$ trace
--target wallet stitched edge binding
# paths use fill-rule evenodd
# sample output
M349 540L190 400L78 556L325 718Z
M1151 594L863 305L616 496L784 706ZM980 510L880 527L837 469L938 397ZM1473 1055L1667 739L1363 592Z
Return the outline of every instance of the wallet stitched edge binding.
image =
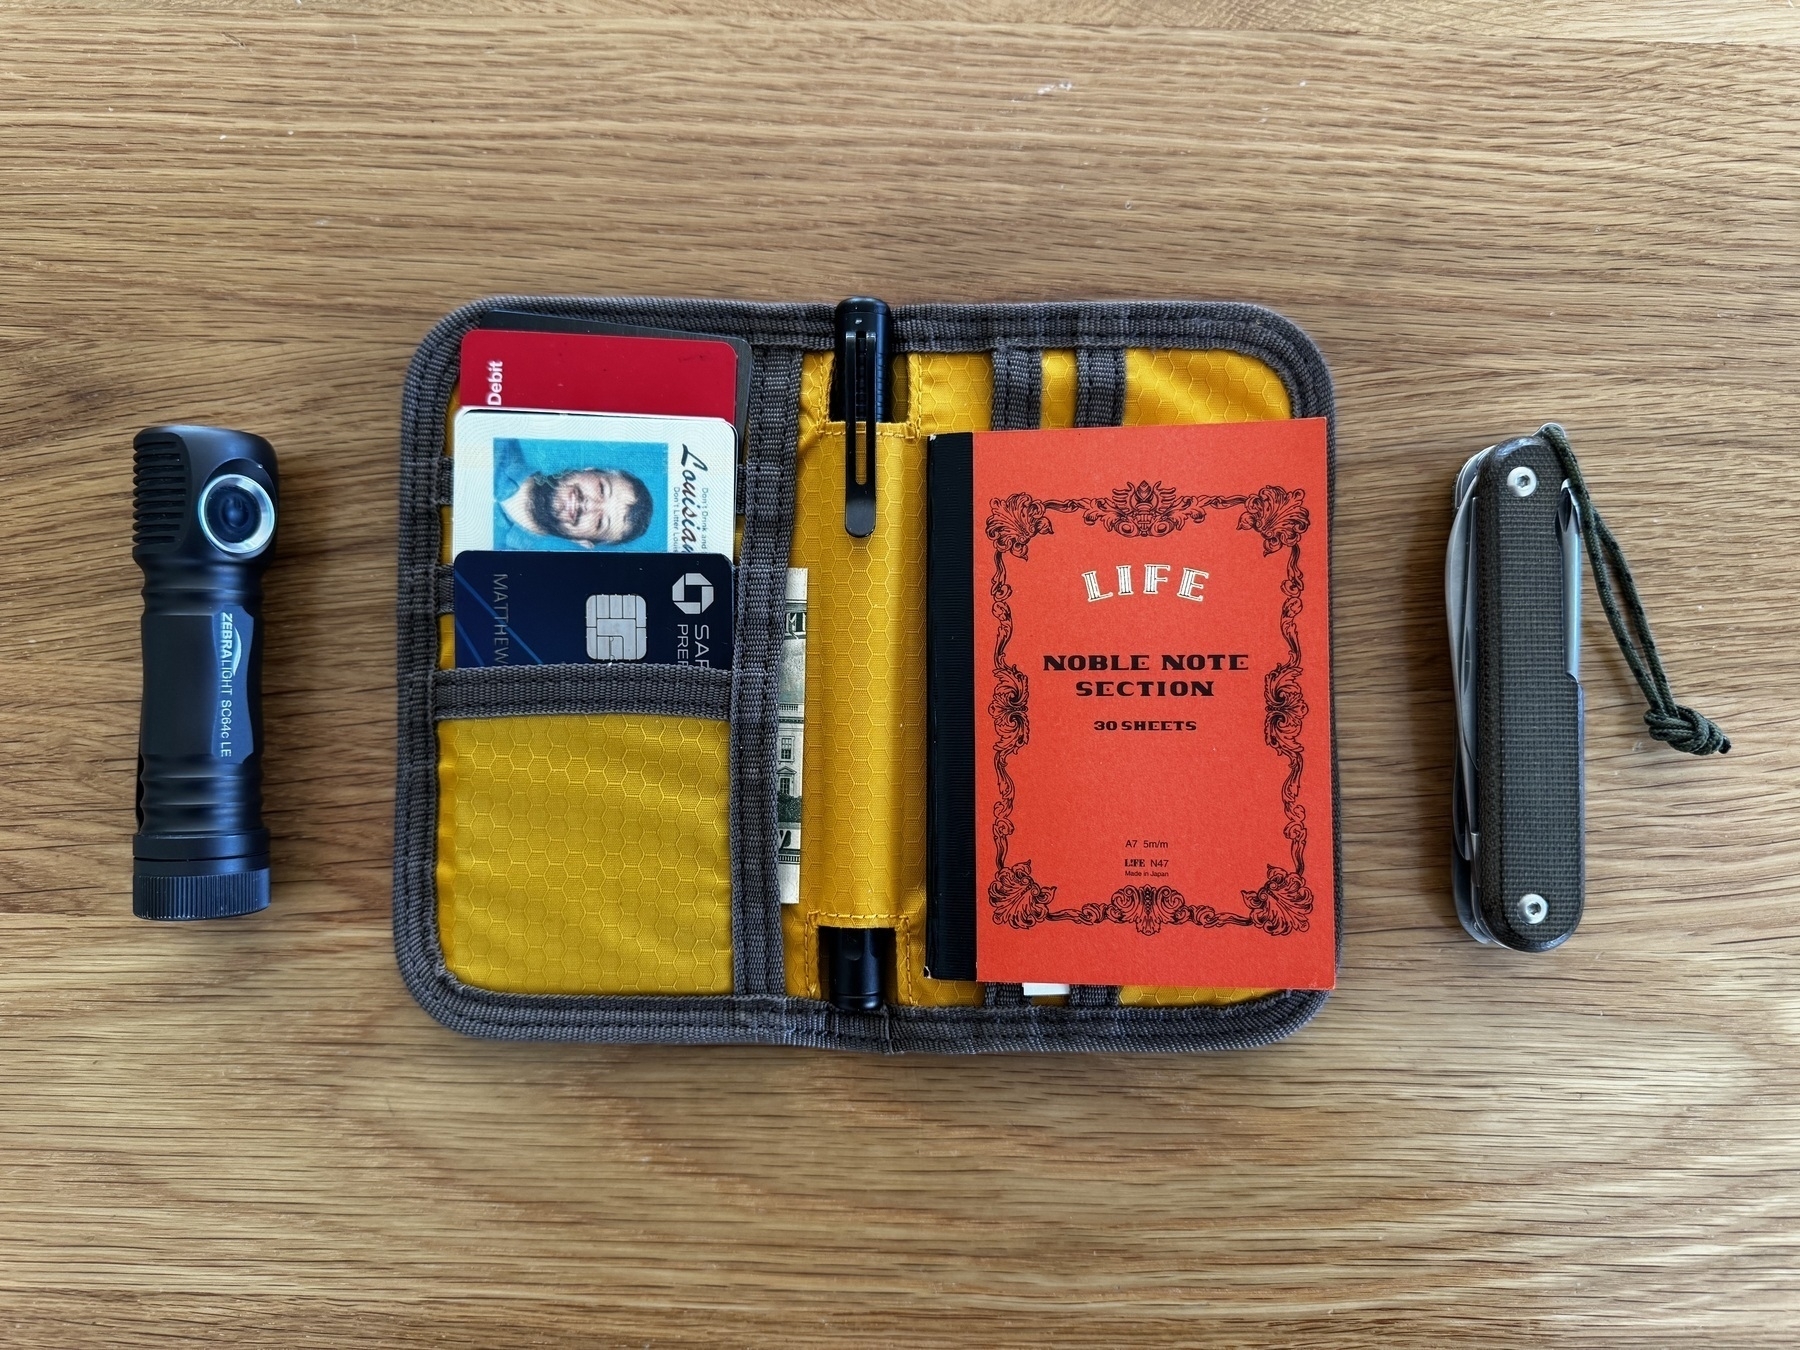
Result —
M1251 1048L1284 1038L1313 1018L1328 997L1325 991L1284 991L1226 1006L1125 1007L1101 990L1078 989L1065 1007L990 996L984 1007L886 1007L865 1014L786 994L775 858L776 678L794 500L802 357L834 345L834 312L830 305L652 298L505 295L474 301L442 318L416 349L403 390L398 568L398 717L393 919L397 963L410 992L433 1018L464 1034L501 1039L683 1044L765 1043L878 1052L966 1053L1036 1051L1184 1052ZM443 507L450 504L444 421L458 376L460 341L485 312L514 308L743 338L754 352L737 585L737 661L727 690L715 672L689 672L630 690L615 679L576 681L551 675L509 687L510 712L653 711L730 720L733 993L710 995L545 995L496 992L464 983L448 970L439 936L437 890L438 719L479 714L490 696L466 671L438 669ZM1336 499L1333 386L1323 358L1303 330L1271 310L1239 303L1165 301L914 305L893 309L897 351L993 355L995 427L1030 425L1040 351L1074 350L1081 373L1082 425L1116 424L1123 415L1126 349L1229 350L1262 361L1284 382L1294 416L1327 418L1333 507ZM1342 859L1334 904L1341 951Z

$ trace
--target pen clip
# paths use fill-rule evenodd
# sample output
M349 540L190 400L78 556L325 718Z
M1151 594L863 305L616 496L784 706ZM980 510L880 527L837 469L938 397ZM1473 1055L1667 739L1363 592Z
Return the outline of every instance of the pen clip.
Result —
M879 300L859 297L842 301L835 312L837 322L833 398L834 411L840 413L845 426L845 529L854 538L868 538L875 529L877 494L877 424L888 411L891 400L889 373L892 324L890 308Z
M844 387L845 393L845 528L851 536L864 539L873 533L876 516L877 485L876 425L871 386L873 382L868 366L869 357L875 345L861 327L840 334L846 354ZM866 427L865 445L866 455L859 467L858 444L859 423ZM860 417L866 402L869 408L866 423Z

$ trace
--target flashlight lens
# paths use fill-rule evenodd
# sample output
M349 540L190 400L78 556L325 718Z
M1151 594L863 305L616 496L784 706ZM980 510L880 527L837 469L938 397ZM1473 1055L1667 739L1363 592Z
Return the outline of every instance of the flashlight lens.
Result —
M274 506L266 491L255 480L240 474L226 474L215 479L203 490L199 513L203 532L214 546L227 553L240 557L258 552L268 541L273 531Z
M208 523L212 534L223 543L241 543L253 534L259 521L260 509L254 498L242 488L235 485L229 485L211 495L208 504Z

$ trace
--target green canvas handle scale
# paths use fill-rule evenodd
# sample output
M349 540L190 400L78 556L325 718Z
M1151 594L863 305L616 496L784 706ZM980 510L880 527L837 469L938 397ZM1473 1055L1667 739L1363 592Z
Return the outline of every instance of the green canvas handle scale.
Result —
M1528 437L1490 450L1478 472L1475 490L1474 558L1476 569L1477 818L1481 827L1475 862L1481 920L1494 941L1522 951L1545 951L1568 939L1580 920L1584 901L1583 704L1579 675L1579 554L1568 549L1569 523L1560 467L1550 446Z

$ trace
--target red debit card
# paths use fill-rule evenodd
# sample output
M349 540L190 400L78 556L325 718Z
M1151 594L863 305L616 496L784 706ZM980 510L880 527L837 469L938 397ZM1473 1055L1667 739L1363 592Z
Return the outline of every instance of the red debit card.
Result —
M645 415L712 417L735 423L738 377L736 352L726 341L489 329L473 329L464 337L461 350L460 399L462 406Z

